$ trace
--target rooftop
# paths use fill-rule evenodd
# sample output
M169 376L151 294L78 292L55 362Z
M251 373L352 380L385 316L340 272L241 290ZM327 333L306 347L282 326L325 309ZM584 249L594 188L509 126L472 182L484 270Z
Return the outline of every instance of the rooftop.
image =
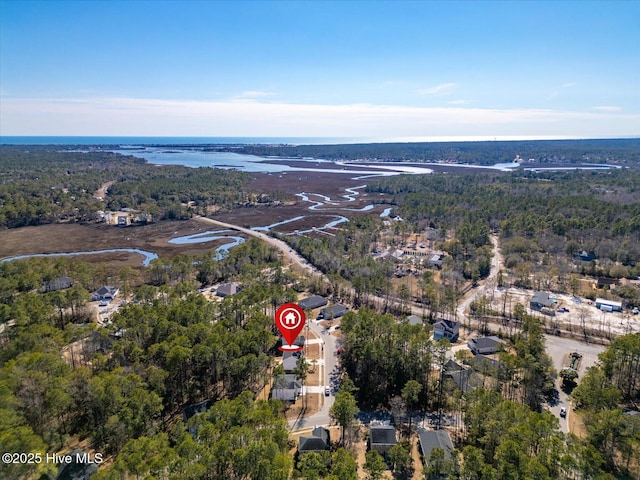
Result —
M377 426L370 426L370 438L371 444L395 445L397 442L395 431L395 427L387 425L381 425Z

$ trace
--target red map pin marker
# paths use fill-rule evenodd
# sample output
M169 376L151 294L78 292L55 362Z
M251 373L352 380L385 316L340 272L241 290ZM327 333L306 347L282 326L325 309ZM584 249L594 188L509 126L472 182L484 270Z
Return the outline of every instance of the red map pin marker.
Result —
M299 305L292 303L287 303L278 308L275 315L275 322L276 326L282 335L288 345L283 345L278 348L282 351L295 351L302 350L302 347L294 345L294 342L305 325L305 315L304 311Z

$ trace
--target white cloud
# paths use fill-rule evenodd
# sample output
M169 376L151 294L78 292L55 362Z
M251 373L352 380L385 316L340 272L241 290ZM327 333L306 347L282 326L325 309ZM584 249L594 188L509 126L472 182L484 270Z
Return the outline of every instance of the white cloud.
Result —
M442 95L446 95L450 94L453 89L456 85L455 83L444 83L432 87L418 90L418 93L422 95L435 95L437 94Z
M367 137L504 136L557 136L573 137L634 136L640 134L640 114L624 114L612 109L580 112L545 109L489 109L454 106L435 108L389 105L355 104L330 105L228 100L218 101L168 100L127 98L49 99L5 98L0 104L0 130L3 135L172 136L208 136Z
M461 99L459 100L457 100L449 101L448 104L455 105L465 105L469 103L469 101Z
M577 85L576 82L568 82L570 83L565 83L560 86L563 88L568 88L573 87Z
M618 106L599 106L597 107L593 107L592 109L597 111L604 112L618 112L622 111L622 108Z
M233 100L249 101L271 97L277 94L273 92L265 91L251 90L253 91L245 91L231 98Z

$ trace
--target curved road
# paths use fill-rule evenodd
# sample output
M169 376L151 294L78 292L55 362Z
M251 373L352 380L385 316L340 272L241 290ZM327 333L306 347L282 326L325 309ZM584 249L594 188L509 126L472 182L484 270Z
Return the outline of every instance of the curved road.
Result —
M222 222L205 217L199 216L193 216L195 220L229 229L238 231L262 240L268 244L280 250L284 256L293 264L298 266L312 275L317 276L328 282L328 278L321 272L312 265L307 262L304 258L283 241L272 237L262 232L253 230L235 225Z

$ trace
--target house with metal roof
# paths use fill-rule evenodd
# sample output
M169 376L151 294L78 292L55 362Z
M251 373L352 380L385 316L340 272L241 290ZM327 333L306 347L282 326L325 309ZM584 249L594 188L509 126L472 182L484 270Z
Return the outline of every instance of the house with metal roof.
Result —
M616 301L608 300L600 298L596 298L595 304L596 308L606 312L613 312L611 311L622 312L622 303Z

